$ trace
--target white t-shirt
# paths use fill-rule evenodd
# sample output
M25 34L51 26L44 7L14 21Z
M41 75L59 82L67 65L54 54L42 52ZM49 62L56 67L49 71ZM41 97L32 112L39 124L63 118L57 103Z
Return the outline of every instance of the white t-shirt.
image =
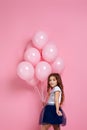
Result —
M54 95L56 91L60 91L59 102L60 104L61 100L61 94L62 92L60 88L58 87L60 86L56 86L50 91L50 95L49 98L47 102L47 104L53 104L53 106L55 102L54 101Z

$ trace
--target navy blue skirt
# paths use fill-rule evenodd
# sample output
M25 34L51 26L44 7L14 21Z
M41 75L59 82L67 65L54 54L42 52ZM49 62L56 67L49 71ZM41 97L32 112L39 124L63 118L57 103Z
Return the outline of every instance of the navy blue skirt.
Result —
M60 124L64 126L65 124L66 126L66 117L64 111L63 112L62 108L60 108L58 109L62 112L62 116L60 116L56 113L56 109L55 105L46 105L42 110L40 115L39 124L51 124L60 125Z

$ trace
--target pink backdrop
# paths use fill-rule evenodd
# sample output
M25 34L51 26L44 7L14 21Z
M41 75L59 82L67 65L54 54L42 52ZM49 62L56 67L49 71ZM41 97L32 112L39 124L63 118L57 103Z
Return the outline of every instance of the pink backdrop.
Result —
M38 124L38 120L41 107L41 103L38 94L30 87L23 81L16 76L16 69L18 62L23 59L23 53L26 46L31 38L33 33L39 29L45 31L48 35L50 40L53 40L57 44L59 52L59 56L63 57L65 64L65 69L63 75L63 81L65 88L65 102L63 107L67 115L67 126L60 129L67 130L87 130L87 101L85 101L87 98L87 57L86 59L87 51L87 4L86 0L79 1L75 0L42 0L44 1L38 0L0 0L0 61L0 118L0 130L39 130L40 128Z

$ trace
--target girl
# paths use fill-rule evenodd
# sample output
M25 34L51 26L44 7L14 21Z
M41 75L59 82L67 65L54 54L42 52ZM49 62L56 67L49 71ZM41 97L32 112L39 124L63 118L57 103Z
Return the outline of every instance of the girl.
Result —
M66 118L64 113L62 109L61 110L61 106L64 100L64 93L62 81L60 75L57 73L53 73L49 75L48 79L48 83L47 88L48 96L46 100L46 104L41 113L40 120L40 124L42 125L41 130L47 130L51 127L49 126L53 126L54 130L60 130L60 124L65 125L66 123Z

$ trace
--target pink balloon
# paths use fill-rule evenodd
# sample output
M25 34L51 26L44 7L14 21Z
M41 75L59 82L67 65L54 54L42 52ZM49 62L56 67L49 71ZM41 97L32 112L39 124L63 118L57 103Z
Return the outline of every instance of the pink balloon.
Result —
M36 32L32 39L33 44L36 48L41 49L43 48L46 43L48 39L48 38L45 32L41 31L37 31L39 32Z
M31 86L33 87L38 85L39 81L37 78L33 77L33 79L29 80L27 80L27 83Z
M45 81L50 73L51 73L51 68L50 64L46 63L48 62L42 61L38 63L35 70L36 74L35 72L37 79L39 79L41 81Z
M57 56L58 52L57 48L54 43L50 43L48 44L43 48L42 53L43 59L47 61L48 62L53 62Z
M27 49L24 54L24 58L25 60L30 62L31 63L35 66L40 60L41 59L40 52L35 48L31 47Z
M52 66L53 72L62 73L62 72L64 69L64 62L62 58L58 58L53 62Z
M24 80L29 80L33 78L34 74L34 68L31 63L24 61L20 63L19 64L17 68L17 73L20 78Z

